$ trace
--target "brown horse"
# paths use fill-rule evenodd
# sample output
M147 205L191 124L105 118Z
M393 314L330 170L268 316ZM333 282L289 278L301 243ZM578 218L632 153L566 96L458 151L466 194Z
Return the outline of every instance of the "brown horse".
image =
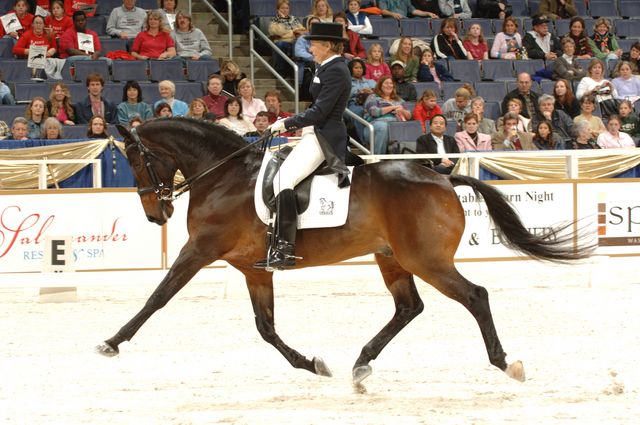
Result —
M387 161L356 167L353 172L348 221L339 228L301 230L297 239L298 267L325 265L368 254L374 253L385 283L395 302L395 313L385 327L364 346L352 369L355 386L372 373L369 361L377 358L382 350L424 308L412 276L416 275L468 309L479 325L490 362L513 378L524 381L524 371L519 361L508 365L493 322L486 289L469 282L455 269L454 256L465 227L464 211L454 189L458 185L468 185L483 196L491 216L505 244L534 258L555 261L568 261L589 256L590 250L574 251L573 235L561 236L570 225L554 229L549 237L532 235L525 228L514 210L496 189L470 177L458 176L444 177L417 163L410 161ZM96 348L100 353L109 356L118 355L120 343L131 339L151 315L166 304L199 270L216 260L225 260L245 275L260 335L283 355L293 367L305 369L320 375L331 376L330 371L319 357L310 360L283 342L274 328L274 301L272 273L252 267L254 263L266 255L265 226L257 216L254 206L254 189L263 154L261 150L250 146L240 137L218 125L182 118L152 120L130 132L122 127L117 127L124 138L129 162L138 184L142 205L149 221L163 225L172 214L173 177L178 169L191 184L187 223L189 238L172 267L140 312L112 337Z

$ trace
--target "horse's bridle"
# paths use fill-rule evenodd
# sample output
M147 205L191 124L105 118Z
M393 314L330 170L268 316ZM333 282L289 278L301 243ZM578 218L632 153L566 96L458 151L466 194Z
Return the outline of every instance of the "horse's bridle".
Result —
M275 133L269 132L246 146L228 155L216 164L174 186L173 181L173 176L170 183L166 184L159 178L151 162L151 158L161 159L143 144L134 126L130 132L133 140L132 144L126 146L125 151L128 156L128 151L133 148L137 148L139 152L141 160L144 164L152 184L151 187L138 188L136 192L140 195L153 192L159 201L173 201L186 192L190 190L192 183L208 174L231 159L259 143L263 143L262 149L264 150L269 147Z

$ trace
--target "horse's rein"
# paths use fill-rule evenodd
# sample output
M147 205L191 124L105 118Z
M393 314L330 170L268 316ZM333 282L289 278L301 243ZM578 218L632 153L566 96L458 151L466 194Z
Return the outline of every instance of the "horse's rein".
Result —
M158 200L165 201L173 201L191 189L192 183L211 173L216 169L245 151L259 143L263 143L262 149L265 150L270 145L275 133L269 132L246 146L228 155L222 159L216 164L174 186L173 183L165 185L158 177L151 163L150 159L156 155L143 144L134 126L130 133L134 142L125 148L125 153L131 148L136 147L144 164L153 186L152 187L138 188L136 192L140 195L151 192L155 193Z

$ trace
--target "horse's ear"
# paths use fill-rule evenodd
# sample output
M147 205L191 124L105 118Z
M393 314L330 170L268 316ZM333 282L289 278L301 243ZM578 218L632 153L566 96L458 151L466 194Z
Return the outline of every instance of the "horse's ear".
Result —
M129 130L124 126L120 124L116 124L116 127L120 134L123 138L130 138L131 136L131 134Z

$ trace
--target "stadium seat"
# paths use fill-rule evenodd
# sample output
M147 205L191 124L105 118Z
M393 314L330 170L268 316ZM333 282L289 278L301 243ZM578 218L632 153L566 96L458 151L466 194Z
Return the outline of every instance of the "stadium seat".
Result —
M578 65L579 65L586 70L587 70L592 58L578 59L580 58L576 59L575 59Z
M422 124L418 121L410 120L412 121L400 122L389 122L389 142L396 141L400 144L400 152L402 153L402 148L407 148L414 152L416 151L416 139L422 135Z
M423 38L432 37L431 28L429 22L423 19L401 19L400 22L400 30L402 35L405 36Z
M298 1L295 0L290 2L290 15L297 17L301 20L308 15L311 9L310 2L306 0ZM269 19L275 15L275 2L270 2L272 12L269 16Z
M103 92L102 94L105 99L117 105L123 101L123 90L125 83L123 82L106 82L104 86ZM143 96L143 101L147 101L146 100Z
M632 19L626 20L619 19L614 22L616 36L619 38L640 38L640 19Z
M342 0L328 0L328 2L332 9L334 13L338 12L343 10L343 4Z
M512 12L514 17L530 16L526 0L510 0L509 2L512 6ZM500 32L502 25L495 27L496 32Z
M483 77L485 80L504 81L514 80L515 78L513 67L513 60L498 59L493 60L485 61L482 62Z
M397 21L394 19L384 19L380 18L376 19L370 19L373 29L373 33L379 37L397 37L400 35Z
M50 93L50 87L47 83L43 82L30 82L16 82L14 86L14 91L15 97L16 102L23 103L27 103L31 101L35 96L40 96L48 100Z
M100 37L100 41L102 48L102 54L104 55L108 52L121 50L122 52L127 50L126 40L117 38L110 38Z
M559 37L561 37L569 33L570 27L570 19L559 19L554 22L555 26L555 34Z
M85 99L88 95L87 87L85 82L65 82L69 90L72 103L76 103L81 100ZM50 88L52 84L55 84L55 82L50 83Z
M13 58L13 55L12 50L15 43L14 39L10 37L6 37L4 38L0 38L0 58Z
M0 119L6 122L9 127L11 127L12 122L16 117L25 116L26 105L22 104L17 104L15 105L0 105Z
M540 82L541 92L545 94L553 95L553 91L555 83L555 81L545 79Z
M455 91L459 88L463 86L464 82L443 82L442 84L443 94L443 98L445 101L455 96Z
M137 0L136 5L136 6L146 10L152 10L157 9L159 5L157 0ZM120 2L119 6L121 6L123 2ZM99 1L102 2L102 0Z
M185 80L185 72L183 62L180 60L148 60L149 70L149 79L153 81L171 80L175 82Z
M104 60L82 60L74 62L74 71L73 80L80 82L85 82L88 75L93 73L97 73L101 75L105 81L110 80L110 77L108 63Z
M445 134L450 136L453 137L455 136L455 133L459 131L458 124L455 120L451 119L449 119L448 118L446 127Z
M148 80L148 67L147 61L141 60L133 60L129 61L125 60L114 60L112 67L112 79L115 81L127 81L129 80L144 81Z
M194 99L201 97L206 93L203 90L202 84L199 82L184 82L175 82L176 86L176 98L185 102L190 103Z
M618 39L618 43L620 48L625 52L629 52L633 44L639 41L640 41L640 40L636 39L626 38L628 39Z
M91 17L87 17L87 28L96 32L98 36L106 36L106 18L103 16L95 16Z
M535 14L539 12L540 4L540 0L527 0L529 8L529 16L533 16ZM577 0L580 1L582 0Z
M610 0L590 0L588 5L589 15L593 17L598 17L617 16L618 12L616 6L614 2Z
M112 10L123 5L121 0L100 0L97 4L96 15L109 16ZM142 7L138 1L137 7Z
M521 73L524 72L528 73L533 76L537 71L545 68L544 60L540 59L531 59L527 60L517 60L513 61L514 63L514 69L516 76Z
M636 0L620 0L619 5L618 3L619 9L619 14L624 17L629 18L633 17L638 19L640 16L640 3Z
M151 105L161 98L158 87L158 83L148 82L144 82L140 84L143 96L143 101ZM181 100L180 98L176 97L177 98Z
M584 18L588 13L587 8L587 4L586 0L575 0L574 3L576 7L578 16L582 16ZM586 27L589 28L588 32L591 33L591 27Z
M449 68L450 72L455 79L460 81L469 82L481 81L480 65L478 61L472 60L456 60L454 61L449 61Z
M87 139L88 126L84 124L80 124L76 125L64 125L62 129L63 139Z
M207 81L209 75L218 73L220 69L219 63L217 59L210 60L186 60L186 76L188 80L193 81Z
M439 101L441 100L441 90L439 84L436 82L415 82L413 84L416 89L417 97L419 100L425 90L432 90L437 96L436 100Z
M501 116L501 102L485 102L484 115L487 118L491 119L495 121Z
M487 81L483 81L481 82L476 82L475 87L477 95L483 98L487 102L501 102L506 95L507 94L506 85L504 81L491 82Z
M1 67L3 74L4 81L21 81L30 80L32 76L32 70L26 66L28 61L24 60L4 59L1 63ZM40 72L44 74L42 70Z
M261 0L249 0L250 8L250 12L251 16L274 16L275 12L275 4L267 1ZM293 16L299 16L294 14L293 14Z
M520 32L524 39L524 37L525 33L532 30L532 18L530 17L523 17L521 21L522 24L521 27L522 28Z

